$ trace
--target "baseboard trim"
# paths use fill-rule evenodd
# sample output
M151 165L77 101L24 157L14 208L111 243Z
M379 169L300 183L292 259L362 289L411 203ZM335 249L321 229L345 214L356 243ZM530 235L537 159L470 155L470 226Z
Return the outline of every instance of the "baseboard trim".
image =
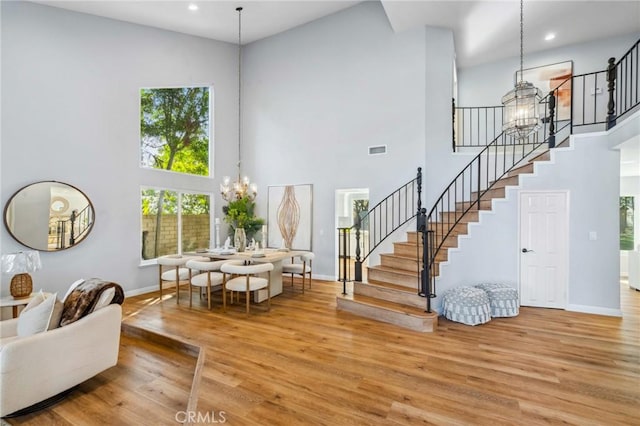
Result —
M125 291L125 297L131 297L153 292L159 290L158 284L150 286ZM323 275L319 275L313 274L313 280L324 281L330 281L334 282L338 280L333 276ZM172 283L166 283L163 285L163 289L169 288L173 288L176 286Z
M154 286L149 286L141 288L125 291L125 296L128 297L138 296L139 295L156 291L159 289L158 285L152 285ZM165 287L164 285L163 288Z
M622 311L619 309L615 309L599 307L595 306L581 305L569 304L566 308L567 311L601 315L618 317L622 317Z

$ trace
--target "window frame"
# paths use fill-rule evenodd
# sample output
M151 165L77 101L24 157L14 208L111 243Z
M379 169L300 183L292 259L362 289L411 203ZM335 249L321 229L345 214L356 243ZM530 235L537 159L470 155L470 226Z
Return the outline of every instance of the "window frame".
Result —
M206 84L180 85L148 86L142 86L138 88L137 96L138 110L137 118L138 136L138 147L137 151L138 157L138 165L141 170L148 171L166 173L188 177L205 178L213 180L215 175L213 168L215 164L214 158L215 134L214 109L215 102L214 101L215 95L214 86L211 82ZM209 128L208 135L209 139L208 148L208 175L201 175L193 174L172 170L148 167L143 166L142 161L142 130L140 124L140 117L142 112L141 97L142 90L163 89L203 88L204 87L209 88L209 118Z
M149 185L140 185L138 192L139 203L138 207L139 217L139 228L138 232L140 245L138 252L140 255L139 266L157 265L157 257L150 259L142 259L142 252L143 248L142 239L143 225L142 202L142 191L149 190L175 192L178 198L176 211L177 237L178 254L183 254L182 229L182 198L183 194L203 195L209 196L209 242L214 241L215 232L214 221L215 211L214 200L214 193L206 191L202 191L187 189L182 189Z

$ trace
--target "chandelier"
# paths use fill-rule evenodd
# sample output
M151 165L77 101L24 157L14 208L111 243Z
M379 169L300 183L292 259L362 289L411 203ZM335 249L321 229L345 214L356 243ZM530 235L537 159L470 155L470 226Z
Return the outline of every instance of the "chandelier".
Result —
M241 121L242 116L241 103L242 88L241 79L241 15L242 7L237 7L236 10L238 13L238 164L237 162L238 173L237 180L232 183L230 176L225 176L220 186L221 197L226 201L238 200L246 197L251 200L254 200L257 194L257 184L251 183L248 176L241 177L241 147L242 135L241 130L242 128Z
M503 110L503 130L506 134L520 140L527 138L528 135L537 130L540 126L540 121L538 111L538 107L541 96L540 91L530 82L524 81L523 74L523 0L520 0L520 73L519 80L515 85L514 89L510 91L502 98Z

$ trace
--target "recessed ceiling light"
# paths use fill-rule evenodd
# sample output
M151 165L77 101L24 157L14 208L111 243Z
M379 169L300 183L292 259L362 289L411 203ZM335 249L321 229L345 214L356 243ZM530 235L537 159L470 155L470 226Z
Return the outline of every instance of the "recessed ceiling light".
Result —
M197 11L199 9L198 5L194 3L190 3L188 7L189 10L192 11Z
M548 33L545 37L545 41L549 41L553 40L556 36L555 33Z

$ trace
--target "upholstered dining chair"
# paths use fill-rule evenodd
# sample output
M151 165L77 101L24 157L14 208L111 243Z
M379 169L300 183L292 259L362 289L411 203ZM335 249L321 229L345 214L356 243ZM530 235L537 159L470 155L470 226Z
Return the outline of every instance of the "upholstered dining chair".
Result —
M305 277L308 273L309 279L309 288L311 288L312 268L312 262L315 256L313 252L307 252L298 256L300 262L295 262L295 258L293 258L291 263L287 264L283 264L283 274L291 274L291 283L293 286L293 281L294 275L302 275L302 293L304 293L305 287Z
M176 289L176 300L179 305L179 288L180 284L188 284L190 270L184 266L188 260L198 260L205 261L209 258L198 256L187 256L175 254L157 257L157 261L159 272L159 284L160 298L162 301L163 283L175 283Z
M271 279L271 272L274 268L272 263L258 263L245 265L243 261L231 261L222 265L220 269L223 273L223 309L226 313L226 290L240 292L245 292L246 302L246 313L248 317L250 313L250 300L251 292L267 288L267 310L270 310L270 305L271 289L270 285ZM268 272L268 278L259 277L254 275L261 273ZM228 279L228 275L236 275L235 278Z
M189 269L189 307L192 307L192 297L193 287L202 288L206 288L207 294L208 309L211 310L211 292L222 288L223 274L219 272L222 265L227 262L226 260L218 261L187 260L185 267ZM193 275L193 271L199 271L200 273L196 275Z

